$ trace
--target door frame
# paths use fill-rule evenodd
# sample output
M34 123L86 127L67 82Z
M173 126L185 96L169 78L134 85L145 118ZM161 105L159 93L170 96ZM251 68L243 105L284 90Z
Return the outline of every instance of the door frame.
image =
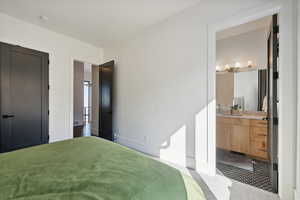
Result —
M295 92L296 88L291 86L288 82L296 83L297 79L292 75L296 75L296 68L293 66L296 59L292 56L293 52L293 46L292 39L290 36L293 31L293 27L292 24L287 23L290 19L293 8L291 7L291 1L289 5L276 2L274 2L252 9L246 11L241 14L236 15L208 26L207 39L208 39L207 46L208 53L207 56L207 151L207 162L205 167L205 172L211 175L216 175L216 104L215 100L216 88L216 33L219 31L246 23L267 16L271 16L274 14L278 14L281 27L280 38L279 71L283 72L283 66L285 66L285 73L281 75L278 82L279 92L279 98L282 103L279 106L279 118L278 141L278 148L279 168L278 172L279 176L279 195L281 198L292 199L294 195L294 190L295 186L293 178L295 177L294 165L295 161L295 146L291 146L295 139L297 114L295 110L296 102L296 96ZM202 166L197 166L197 171L203 172ZM286 120L292 117L296 120ZM283 104L288 105L284 108Z
M75 58L71 58L71 68L69 80L70 80L70 84L69 97L70 107L69 124L69 137L65 139L68 139L73 138L74 132L73 128L74 118L74 106L73 108L74 102L74 91L73 93L74 87L74 62L77 61L84 63L88 63L92 65L98 66L101 64L95 64L91 62L82 60L80 59Z

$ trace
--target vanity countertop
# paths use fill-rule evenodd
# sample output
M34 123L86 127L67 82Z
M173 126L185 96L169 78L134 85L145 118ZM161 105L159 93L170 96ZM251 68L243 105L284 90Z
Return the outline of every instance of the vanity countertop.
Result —
M217 113L216 116L218 117L222 117L237 118L249 119L260 120L264 120L265 116L257 115L249 115L245 114L241 115L235 115L225 114Z

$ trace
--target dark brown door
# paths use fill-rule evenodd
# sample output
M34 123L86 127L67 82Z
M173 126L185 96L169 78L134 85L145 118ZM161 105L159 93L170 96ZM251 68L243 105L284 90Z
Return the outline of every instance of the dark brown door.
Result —
M0 128L1 148L1 152L5 152L27 147L42 144L48 142L48 60L48 54L41 52L3 43L0 43L1 56L0 59L0 80L1 84L0 88L1 104Z
M114 61L110 61L102 65L100 65L99 80L99 104L100 102L99 109L99 136L105 139L113 141L112 119L113 107L112 105L113 101L112 97L113 81L114 65Z
M278 32L279 34L278 18L276 14L272 18L272 22L269 35L268 42L268 121L268 140L269 148L270 168L270 172L272 187L273 192L278 193L278 110L277 106L278 102L277 88L279 75L278 70L279 45Z

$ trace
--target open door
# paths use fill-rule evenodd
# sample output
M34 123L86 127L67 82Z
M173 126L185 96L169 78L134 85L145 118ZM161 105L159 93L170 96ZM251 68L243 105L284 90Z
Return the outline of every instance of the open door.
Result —
M279 41L278 36L279 36L278 15L273 15L272 19L272 23L270 28L270 32L268 40L268 133L269 137L268 138L270 165L270 171L272 187L272 192L277 193L278 191L278 110L277 106L278 102L278 96L277 94L279 73L278 72L279 45Z
M111 61L106 63L99 66L100 67L99 72L99 137L101 137L108 140L113 141L112 118L113 109L112 102L113 104L112 97L113 81L114 65L114 61Z

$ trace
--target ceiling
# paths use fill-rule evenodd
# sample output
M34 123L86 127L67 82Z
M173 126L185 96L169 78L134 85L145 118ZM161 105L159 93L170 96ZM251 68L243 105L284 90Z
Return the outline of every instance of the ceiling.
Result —
M237 26L221 31L217 33L217 40L223 39L238 35L249 32L254 31L260 29L267 29L270 27L272 18L271 16L267 16L254 21Z
M213 9L217 7L225 9L229 7L246 7L253 6L259 3L271 1L273 0L253 0L249 1L239 0L205 0L0 0L0 11L13 17L29 22L56 32L70 36L99 47L104 47L109 46L113 43L121 42L137 34L146 28L182 11L187 8L195 6L197 4L205 9L198 12L212 12L206 9L205 4L210 4ZM217 39L229 37L253 30L266 25L269 19L265 18L260 20L226 30L218 34ZM41 21L41 15L45 19Z
M108 45L113 41L121 41L141 31L146 27L156 23L183 10L184 9L200 2L202 0L0 0L0 11L9 15L26 21L73 37L97 46L102 47ZM39 16L45 16L49 20L41 20Z

